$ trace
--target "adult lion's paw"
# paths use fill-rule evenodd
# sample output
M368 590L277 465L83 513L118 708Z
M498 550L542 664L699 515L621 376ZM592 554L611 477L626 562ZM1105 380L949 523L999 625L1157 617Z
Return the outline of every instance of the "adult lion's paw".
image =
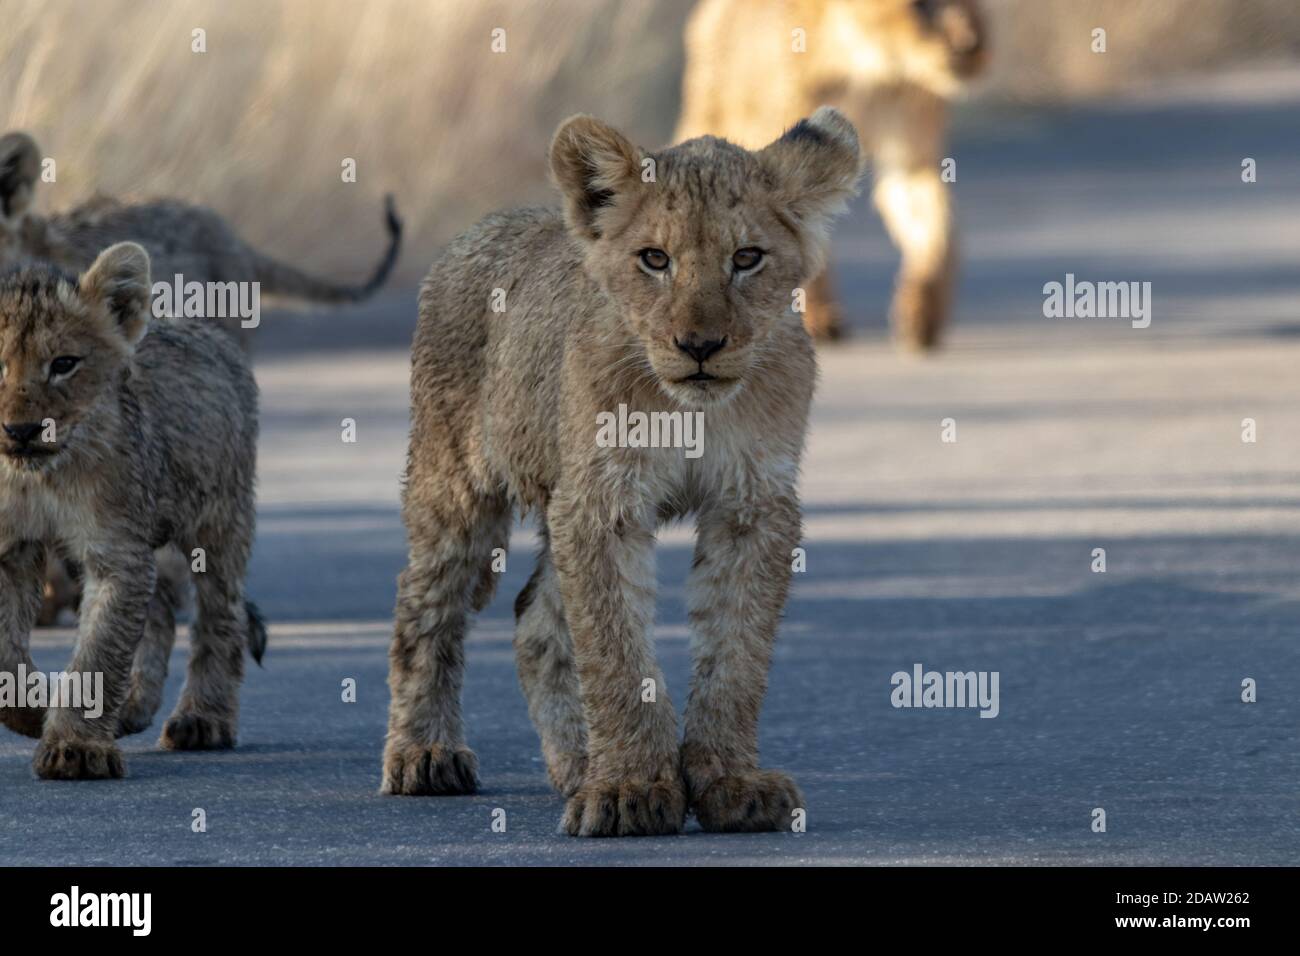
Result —
M896 340L904 349L921 352L937 348L945 324L947 304L946 280L940 279L904 279L898 286L892 307L891 319Z
M159 742L160 746L169 750L205 750L234 748L236 741L236 729L234 720L228 717L198 713L173 714L165 723Z
M381 793L396 795L454 795L475 793L478 785L477 772L477 758L471 750L462 747L454 748L435 745L408 744L404 745L389 743L385 751Z
M48 737L42 739L37 747L33 761L33 770L39 778L50 780L74 780L120 778L126 774L122 754L113 742L66 737Z
M692 808L703 830L714 832L752 832L790 829L793 810L804 807L803 796L791 777L779 771L756 771L719 777L693 799Z
M650 782L631 781L582 785L568 801L561 826L563 831L574 836L626 836L671 834L680 832L684 824L686 811L686 795L682 783L676 779L662 779Z

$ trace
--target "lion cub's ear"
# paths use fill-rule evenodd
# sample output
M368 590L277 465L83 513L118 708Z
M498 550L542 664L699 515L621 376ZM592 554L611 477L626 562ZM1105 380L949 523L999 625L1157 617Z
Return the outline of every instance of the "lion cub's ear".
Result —
M807 119L800 120L781 137L757 153L759 160L772 176L776 198L822 246L828 238L831 219L845 208L848 199L856 193L862 165L858 135L853 125L838 110L823 106Z
M566 220L571 230L581 239L591 241L601 238L603 224L622 199L639 186L640 151L617 130L589 116L577 115L563 122L557 130L550 147L550 165L553 178L564 196Z
M27 134L20 132L12 132L0 137L0 217L11 220L24 212L29 206L34 196L35 186L40 170L40 156L35 141Z
M89 303L102 306L128 344L135 345L143 336L149 325L150 283L150 262L147 252L139 244L123 242L114 245L103 251L79 280L78 288L82 298Z

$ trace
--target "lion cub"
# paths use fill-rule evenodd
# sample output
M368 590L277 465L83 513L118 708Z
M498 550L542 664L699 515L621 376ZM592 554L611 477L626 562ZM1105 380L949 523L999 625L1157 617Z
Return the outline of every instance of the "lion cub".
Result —
M175 596L157 566L155 551L170 545L203 562L194 575L198 608L186 686L160 740L169 749L228 747L234 745L244 648L260 659L266 631L242 591L253 532L258 390L236 343L203 322L150 322L150 264L143 247L123 242L104 251L78 280L42 263L0 275L0 603L0 671L13 675L22 666L33 673L28 637L40 604L47 547L69 555L85 567L86 587L71 674L102 676L102 716L92 720L82 709L0 706L0 722L14 731L40 738L34 768L41 778L121 777L125 767L114 737L146 727L159 703L173 639Z
M101 250L118 241L136 241L150 253L154 276L169 283L177 273L187 282L212 283L259 282L261 292L272 297L328 303L355 302L372 295L384 284L397 261L403 227L389 196L384 217L389 243L371 278L361 285L347 285L320 279L264 254L244 242L223 218L209 209L164 199L130 205L100 196L65 212L43 218L30 210L40 173L40 154L34 140L25 133L12 132L0 137L0 268L36 259L74 272L87 268ZM64 608L75 608L80 600L79 573L59 560L51 560L38 625L53 625ZM245 351L252 351L252 330L243 327L239 317L223 317L210 320L236 338ZM184 601L183 581L171 583Z
M789 776L758 768L757 721L801 526L796 481L815 375L813 346L792 306L800 285L823 266L830 220L856 188L860 154L855 130L838 112L823 108L756 153L709 136L648 153L595 119L579 115L560 125L549 157L565 210L527 209L491 216L453 243L424 280L412 362L413 419L403 503L410 559L400 577L389 681L392 694L381 790L394 794L464 794L476 788L476 759L466 744L460 704L466 615L485 606L493 590L492 549L506 547L514 509L537 514L544 543L535 572L516 602L518 669L553 784L569 798L562 825L569 834L594 836L678 832L689 806L708 831L787 828L803 797ZM698 525L690 613L695 636L695 674L686 706L684 742L652 648L655 533L660 523L690 514ZM704 443L697 447L611 447L599 437L610 415L699 415Z
M875 170L874 202L902 258L891 313L894 335L904 348L927 349L937 345L949 312L956 261L953 216L941 170L948 102L983 65L987 55L982 18L977 0L702 0L687 26L683 106L676 136L721 135L747 146L763 143L784 125L826 101L838 106L854 119ZM841 314L825 271L812 284L805 321L813 335L833 339L841 333Z

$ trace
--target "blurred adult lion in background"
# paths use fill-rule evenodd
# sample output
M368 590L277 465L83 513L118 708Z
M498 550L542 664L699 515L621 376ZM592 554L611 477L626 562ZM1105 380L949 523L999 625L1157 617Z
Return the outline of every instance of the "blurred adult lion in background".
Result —
M688 23L682 112L676 134L677 141L711 133L750 148L765 142L822 103L835 104L855 123L874 172L873 201L902 257L891 313L895 338L904 347L921 350L936 347L949 314L956 263L953 216L941 166L949 100L983 67L987 49L982 15L976 0L702 0ZM842 332L842 313L833 296L829 271L824 271L808 289L805 326L817 338L837 338Z
M551 190L542 163L558 121L577 112L602 116L637 142L667 143L680 116L684 29L699 0L383 0L357 15L357 4L298 0L180 0L170 3L106 0L3 0L0 10L0 131L21 128L54 149L42 156L57 161L57 182L41 182L33 207L39 213L72 208L100 192L127 200L163 195L220 210L248 242L322 275L345 274L382 242L381 220L373 212L388 190L399 196L406 227L393 287L418 284L428 263L469 224L506 205L550 202ZM1208 77L1213 70L1300 61L1300 17L1294 0L980 0L996 50L980 83L979 99L999 109L985 129L995 135L1022 107L1045 108L1130 94L1179 76ZM766 92L777 79L748 42L772 0L751 0L728 27L753 78L725 93L732 98ZM770 127L753 145L773 140L795 113L764 116ZM1091 52L1090 31L1107 27L1112 42L1104 57ZM809 17L805 58L821 58L817 27ZM357 182L340 182L340 161L356 159ZM206 29L206 53L192 50L194 29ZM776 39L775 57L792 48L789 30ZM493 30L509 37L504 52L494 52ZM859 125L863 108L844 104Z

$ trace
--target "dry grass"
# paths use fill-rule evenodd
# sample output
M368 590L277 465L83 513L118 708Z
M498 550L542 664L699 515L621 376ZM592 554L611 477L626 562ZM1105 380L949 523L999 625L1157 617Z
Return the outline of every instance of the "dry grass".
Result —
M421 275L434 248L490 207L543 195L544 148L556 123L571 112L589 111L624 123L649 142L670 134L680 66L680 32L690 3L649 0L568 0L562 3L491 0L384 0L365 4L332 0L225 0L176 3L148 0L4 0L6 27L0 34L0 127L29 129L58 165L58 184L43 186L45 208L60 208L98 190L114 194L183 196L218 208L254 240L323 269L344 268L358 254L368 263L381 247L381 195L394 191L409 228L404 275ZM358 182L340 181L344 157L357 159ZM506 29L507 53L491 53L491 30ZM206 29L207 53L191 52L191 30Z
M123 195L176 195L212 205L231 218L252 240L319 269L345 271L358 255L368 264L381 245L380 196L394 190L408 222L408 245L402 271L407 280L421 275L436 247L488 209L545 196L543 155L550 131L569 112L589 111L623 125L644 142L657 144L670 134L678 101L682 28L691 0L184 0L4 0L5 29L0 32L0 127L29 129L58 164L58 183L44 187L44 208L65 206L97 190ZM1022 98L1109 90L1129 79L1247 55L1296 53L1300 22L1293 0L991 0L999 58L991 86ZM1088 30L1104 19L1112 50L1104 59L1087 52ZM358 160L358 183L345 185L339 175L344 157ZM492 28L506 28L507 53L495 55L490 48ZM207 53L191 53L191 30L207 30Z
M1031 101L1102 95L1139 86L1158 78L1236 64L1247 60L1300 57L1300 7L1295 0L985 0L992 13L996 51L988 84L993 91L1012 98ZM1091 51L1091 32L1096 26L1107 30L1107 52L1102 56Z

